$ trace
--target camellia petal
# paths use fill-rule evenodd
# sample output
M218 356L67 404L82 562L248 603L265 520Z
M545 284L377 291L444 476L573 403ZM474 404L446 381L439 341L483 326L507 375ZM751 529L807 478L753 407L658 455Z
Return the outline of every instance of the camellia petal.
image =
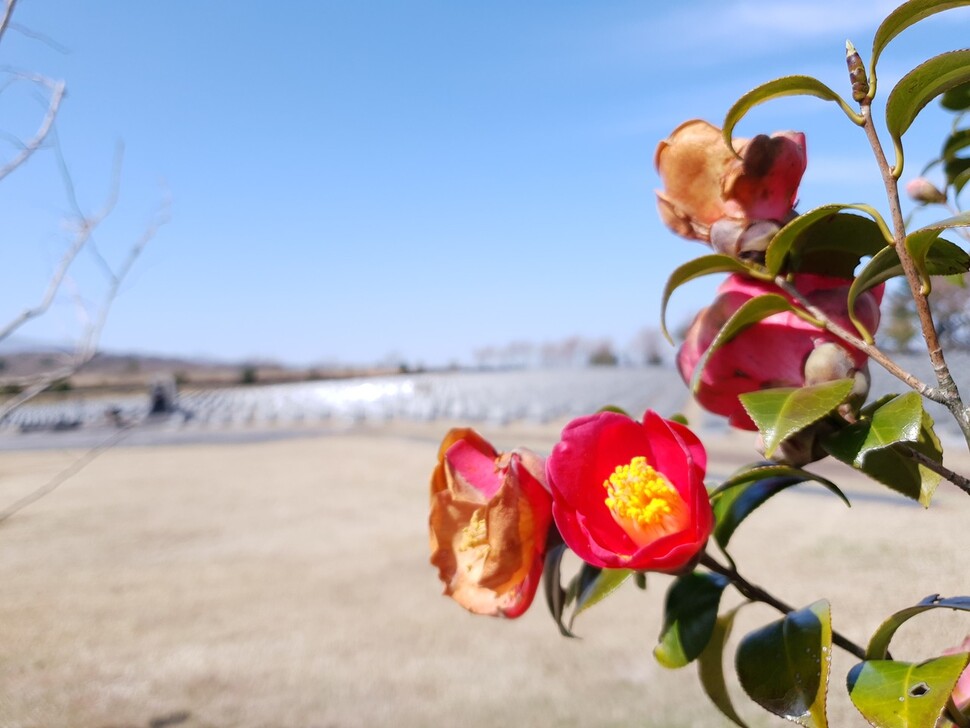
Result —
M864 367L868 358L865 353L844 344L840 339L789 312L782 312L768 317L748 327L712 354L702 372L696 399L708 411L728 417L730 424L738 428L752 430L757 429L738 399L740 394L763 389L781 387L799 387L805 384L805 367L810 353L826 343L842 347L857 369ZM696 316L677 355L678 367L685 381L690 383L698 363L724 324L739 307L758 295L782 292L772 284L735 274L728 277L719 288L714 302ZM854 330L847 311L847 298L850 282L839 278L808 274L794 276L794 285L807 299L833 320L849 330ZM856 315L870 331L876 331L880 318L879 304L884 288L879 286L861 295L856 302Z
M438 464L431 478L430 544L432 565L437 566L446 594L474 613L510 617L519 616L530 606L541 578L547 533L551 522L551 498L545 483L545 465L542 458L524 448L501 455L473 429L453 429L445 437L439 450Z
M565 427L547 462L548 479L553 495L553 517L566 544L586 562L604 568L622 568L679 573L693 566L713 529L713 516L703 482L707 457L700 442L690 430L649 410L641 423L615 412L603 412L574 420Z
M655 165L663 183L663 189L656 192L661 220L679 236L714 244L717 250L734 256L763 252L770 237L764 231L776 230L792 216L798 188L807 164L805 137L801 132L777 132L770 136L760 135L752 139L734 139L734 146L740 158L724 142L720 129L702 120L691 120L681 125L656 148Z

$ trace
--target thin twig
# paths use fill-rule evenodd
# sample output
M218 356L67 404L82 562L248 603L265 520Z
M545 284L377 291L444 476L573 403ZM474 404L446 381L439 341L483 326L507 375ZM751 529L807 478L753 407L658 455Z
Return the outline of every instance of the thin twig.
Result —
M823 324L824 328L853 347L867 354L868 357L882 366L889 372L928 399L946 405L947 403L945 396L941 391L930 386L900 367L878 347L865 341L849 331L833 320L822 310L816 306L791 283L782 276L777 276L774 283L797 302L809 313Z
M951 470L940 463L925 455L914 448L904 443L897 443L898 450L921 465L941 476L968 494L970 494L970 479L967 478Z
M133 424L128 424L86 452L69 466L43 485L15 502L0 512L0 524L24 508L34 503L54 490L75 475L106 450L114 446L130 433Z
M793 607L775 597L762 588L750 583L740 575L736 569L721 564L706 552L701 556L700 563L712 571L726 577L744 597L750 600L767 604L785 615L795 611ZM832 630L832 642L860 659L865 659L865 650L861 647L836 631Z
M0 41L3 35L10 24L10 19L17 1L18 0L6 0L0 19Z
M918 270L905 244L906 232L899 199L898 182L887 160L872 119L870 101L867 97L861 104L861 111L864 122L863 126L883 178L893 223L894 246L915 303L918 318L930 360L937 378L939 392L942 397L942 402L951 412L962 431L970 449L970 416L961 399L958 388L946 363L928 302Z

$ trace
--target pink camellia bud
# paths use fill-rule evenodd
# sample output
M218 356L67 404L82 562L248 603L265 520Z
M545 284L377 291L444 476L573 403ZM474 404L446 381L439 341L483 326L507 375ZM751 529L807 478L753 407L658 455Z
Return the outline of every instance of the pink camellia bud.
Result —
M748 327L713 353L702 372L696 399L707 410L727 417L734 427L752 430L757 429L738 399L739 394L770 388L801 386L855 375L865 368L867 357L863 352L850 348L831 334L788 312L782 312L768 317ZM699 361L723 325L740 306L758 295L781 292L774 285L735 274L728 277L720 287L713 303L699 313L691 325L677 358L678 367L685 381L690 382ZM849 330L855 330L848 316L846 300L851 281L813 274L802 274L794 276L794 284L801 293L833 320ZM856 315L869 331L875 331L880 319L879 305L883 290L881 286L862 294L856 301ZM869 384L864 374L859 379L860 388Z
M914 201L922 205L933 204L938 204L946 202L946 195L931 182L927 179L923 177L918 177L911 180L906 184L905 189L908 196Z
M656 150L655 164L665 187L657 195L661 219L674 232L686 238L711 242L712 226L719 221L728 220L735 222L734 227L724 227L719 234L718 249L731 254L731 249L749 253L759 244L762 252L767 243L764 233L770 230L760 228L743 241L738 240L756 221L772 221L783 225L791 216L799 184L807 164L804 134L797 132L777 132L771 136L760 135L752 139L734 139L734 146L741 158L736 157L723 140L721 130L702 120L691 120L678 127Z

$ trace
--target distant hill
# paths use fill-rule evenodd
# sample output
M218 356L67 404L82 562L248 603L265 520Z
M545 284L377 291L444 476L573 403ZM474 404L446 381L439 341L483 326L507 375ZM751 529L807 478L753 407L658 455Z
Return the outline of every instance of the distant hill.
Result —
M61 389L116 389L143 388L162 377L173 377L181 385L218 386L258 383L275 383L390 373L385 369L323 366L319 367L294 367L274 362L260 361L229 362L208 360L203 358L171 357L153 354L101 352L66 381L60 384ZM15 389L17 380L55 370L70 361L70 352L47 346L39 348L14 342L13 346L0 347L0 387L8 391Z

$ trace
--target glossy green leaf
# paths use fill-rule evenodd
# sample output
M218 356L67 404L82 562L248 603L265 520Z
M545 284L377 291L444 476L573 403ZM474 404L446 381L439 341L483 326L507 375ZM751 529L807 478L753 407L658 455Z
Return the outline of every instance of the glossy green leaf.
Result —
M878 28L874 36L872 53L870 63L870 87L869 98L874 98L876 91L876 67L882 52L888 44L892 40L908 27L932 15L950 9L970 5L970 0L909 0L898 7L885 18Z
M970 83L957 86L945 92L941 98L941 105L945 108L952 111L965 111L970 109Z
M944 712L950 695L970 656L964 653L934 659L918 664L888 660L877 660L862 662L851 669L848 675L848 689L853 704L872 725L888 728L918 728L935 726Z
M903 275L903 271L896 249L888 246L875 255L858 274L851 285L847 298L847 304L850 316L859 331L867 341L871 342L872 338L855 316L854 308L859 296L865 292L892 278ZM927 275L954 275L966 272L970 267L970 256L960 246L937 236L930 244L925 256L925 270Z
M692 572L679 577L671 585L666 596L664 621L658 645L654 650L654 655L660 664L669 669L683 667L698 657L707 646L715 627L721 596L729 582L725 577L713 573Z
M893 397L874 411L868 419L858 422L860 435L866 435L859 445L853 465L859 467L867 455L873 451L885 448L897 442L916 442L921 432L923 409L921 396L914 391Z
M625 416L630 417L629 413L622 408L618 406L614 405L604 405L597 410L598 413L606 412L610 412L620 414Z
M723 659L725 646L733 626L734 618L741 607L739 606L718 617L707 645L698 657L697 662L700 681L706 694L723 715L741 728L748 728L734 708L726 684Z
M570 632L577 616L591 607L597 604L611 594L634 573L630 569L600 569L585 563L574 581L577 585L576 590L575 607L569 621L569 628Z
M543 574L543 586L546 599L550 612L562 635L568 637L575 637L563 622L563 614L568 604L567 597L567 591L561 586L561 561L567 549L566 544L560 542L547 548Z
M933 428L933 419L923 410L919 435L915 441L892 444L886 447L866 449L868 444L873 442L870 421L866 418L823 439L822 444L825 450L838 459L859 470L878 482L928 507L941 478L938 474L914 461L906 450L910 448L937 462L942 462L942 448Z
M814 481L822 484L845 499L836 485L822 476L803 469L767 461L763 461L755 464L743 466L725 480L713 491L712 495L717 495L735 487L774 477L786 477L797 478L799 482ZM847 499L845 504L849 505Z
M712 254L693 259L675 269L666 282L661 304L661 329L664 335L670 343L674 343L666 327L665 316L668 303L673 292L682 285L694 279L708 275L720 273L741 273L750 274L749 270L743 263L729 256L720 254Z
M965 227L970 226L970 211L935 223L910 233L905 240L905 244L921 278L923 295L928 295L931 289L930 276L930 253L933 248L938 247L939 236L945 230L957 227ZM963 254L962 258L970 267L970 256L960 249ZM954 253L955 258L960 258L959 254Z
M825 709L829 667L832 643L830 608L827 601L819 601L806 608L792 612L781 619L746 636L739 645L736 657L737 673L743 688L752 699L770 712L809 728L825 728L827 724Z
M933 609L946 609L970 612L970 596L963 596L948 598L943 598L935 594L925 598L915 605L898 611L882 623L871 638L866 653L866 660L882 660L887 658L889 653L889 646L893 636L900 626L913 617Z
M890 94L886 106L886 124L894 143L896 151L896 161L893 171L894 176L899 177L903 167L903 157L901 139L919 113L932 99L950 89L970 81L970 49L963 49L936 56L918 66L903 77Z
M833 263L832 254L845 251L848 244L854 248L848 251L854 259L846 272L844 264L837 273L830 267L816 272L824 272L830 275L843 274L847 277L851 277L861 257L874 254L887 245L892 244L893 237L880 214L868 205L844 204L830 204L809 211L797 217L782 228L773 238L766 249L765 267L772 276L781 274L789 255L797 260L821 247L825 249L829 264ZM866 212L872 219L850 214L838 214L847 208ZM792 269L801 271L804 267L797 265Z
M847 104L845 100L830 88L814 77L799 75L793 75L780 78L767 82L746 93L737 100L727 113L723 125L723 135L728 146L733 148L732 143L733 130L742 118L754 107L769 100L794 95L806 95L836 102L853 122L859 125L863 123L862 117Z
M773 496L792 486L812 480L822 483L850 507L850 503L844 493L833 482L802 470L808 477L797 475L783 475L765 476L759 479L743 483L714 493L710 498L715 517L715 528L713 534L715 540L722 549L726 549L733 534L742 521ZM771 470L771 468L762 468L758 470ZM777 468L784 469L785 465Z
M840 379L825 383L797 388L768 389L742 394L739 398L746 411L757 426L764 440L765 456L770 457L782 441L811 424L823 418L847 399L854 385L854 379Z
M746 328L776 313L789 312L800 314L788 300L779 294L765 294L748 300L737 309L725 323L697 363L691 382L691 391L695 393L698 388L703 370L712 355L722 346L727 343Z

